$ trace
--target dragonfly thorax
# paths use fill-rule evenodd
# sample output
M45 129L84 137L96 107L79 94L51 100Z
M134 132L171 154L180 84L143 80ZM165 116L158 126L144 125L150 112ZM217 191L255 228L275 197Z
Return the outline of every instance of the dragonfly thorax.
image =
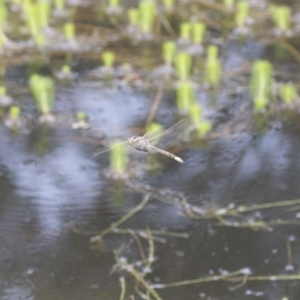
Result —
M150 144L148 140L147 140L143 137L142 136L138 137L136 136L134 136L128 139L128 143L133 147L138 150L148 152L150 148Z

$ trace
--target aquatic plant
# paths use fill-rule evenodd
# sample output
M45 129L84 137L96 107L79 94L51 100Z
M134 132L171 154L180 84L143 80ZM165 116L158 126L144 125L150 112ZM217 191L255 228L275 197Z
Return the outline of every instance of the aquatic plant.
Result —
M127 153L125 144L119 141L115 141L111 143L110 161L110 168L113 173L117 176L120 175L124 175L126 171L126 168L128 160L128 155Z
M102 60L105 67L105 68L109 70L112 69L113 63L114 65L115 58L115 54L113 52L109 51L104 51L102 54Z
M8 14L7 8L5 3L4 0L0 0L0 26L2 26L6 23Z
M212 86L219 84L221 77L221 63L219 59L218 58L218 49L216 46L212 45L207 47L207 54L205 68L205 81L211 85Z
M227 9L230 9L234 7L235 1L236 0L223 0L224 4Z
M193 126L197 132L200 137L203 137L207 135L211 129L212 126L210 122L204 119L202 114L202 110L201 106L197 103L192 103L189 108L189 116L192 122Z
M156 15L156 6L154 2L150 0L142 0L139 5L138 12L139 10L138 16L138 20L140 30L141 28L142 33L148 35L152 33L152 31Z
M175 2L175 0L163 0L163 4L165 9L168 11L172 10L174 6Z
M191 64L192 60L191 55L188 54L184 52L181 52L177 54L175 58L175 67L178 78L182 81L186 81L190 76L191 70Z
M73 129L86 129L90 128L90 126L87 121L87 117L86 113L82 111L78 111L76 114L76 122L73 123L72 126Z
M54 97L55 87L52 78L42 76L35 74L30 77L29 85L37 106L40 112L44 115L50 114L52 108Z
M22 2L25 4L23 4L25 16L25 20L28 28L30 32L33 37L39 34L40 33L41 25L40 21L41 21L38 10L38 6L34 3L28 2Z
M106 7L106 12L109 14L114 14L116 15L121 13L122 11L121 5L120 4L120 0L109 0L109 4L107 8Z
M287 6L283 5L270 5L269 9L271 13L272 17L273 20L278 30L282 31L280 32L285 32L290 28L291 22L291 8Z
M17 123L20 118L20 114L21 110L19 106L14 105L10 107L9 112L9 118L13 123Z
M170 65L173 63L175 55L176 49L176 44L174 42L170 41L165 41L162 46L163 52L163 57L165 64Z
M192 39L193 43L198 45L202 44L206 31L206 24L201 22L195 22L197 23L192 23L191 29L192 35Z
M132 8L128 10L128 16L129 24L132 26L137 26L139 22L139 10L135 8Z
M36 11L38 14L40 26L44 28L48 26L50 21L51 11L51 5L50 1L42 0L40 0L36 2Z
M63 11L65 9L66 5L66 0L54 0L54 3L55 9L59 11Z
M282 100L285 104L291 104L297 97L297 90L294 84L292 83L285 83L287 84L283 84L280 89L280 96Z
M191 40L191 30L192 28L191 23L187 22L184 22L180 24L180 40L187 42Z
M65 24L64 25L64 32L65 36L68 41L74 41L75 37L75 26L73 22L69 22Z
M245 27L249 9L249 4L248 2L244 0L240 0L237 4L236 7L236 11L235 20L236 26L241 27Z
M266 107L268 105L271 88L272 80L272 67L271 63L265 60L258 60L254 62L252 69L251 86L252 96L253 94L254 107L256 111L263 111Z
M184 113L188 113L192 104L193 104L195 100L195 96L193 87L191 83L189 82L180 82L178 87L177 90L177 108L180 112Z

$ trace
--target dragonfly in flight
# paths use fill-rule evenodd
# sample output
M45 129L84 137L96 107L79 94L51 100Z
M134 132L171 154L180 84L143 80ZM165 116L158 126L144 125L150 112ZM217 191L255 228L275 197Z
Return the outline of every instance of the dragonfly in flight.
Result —
M128 144L137 150L145 152L156 152L164 155L180 163L184 163L184 161L179 157L169 152L159 148L153 145L153 141L157 140L167 135L171 132L178 128L183 126L187 121L187 118L176 123L172 126L164 131L157 134L155 134L156 130L153 132L146 133L145 135L141 136L134 136L130 137L127 141L123 142ZM110 151L116 147L112 147L112 148L99 152L97 152L93 155L95 156L99 155L105 152ZM120 145L116 146L117 147Z

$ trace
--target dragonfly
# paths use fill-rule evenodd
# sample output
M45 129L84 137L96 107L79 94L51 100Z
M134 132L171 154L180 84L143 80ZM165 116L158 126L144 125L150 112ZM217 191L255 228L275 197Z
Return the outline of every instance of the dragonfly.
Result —
M141 136L133 136L131 137L126 141L120 144L122 144L127 143L134 148L139 151L148 152L156 152L164 155L180 163L184 163L184 161L179 157L175 155L170 152L164 150L153 145L153 142L167 135L174 130L182 126L187 123L187 118L185 118L164 131L157 134L157 129L153 132L146 133L145 135ZM99 155L105 152L110 151L116 147L113 147L106 150L100 152L96 152L94 155L95 156ZM118 147L119 145L115 146Z

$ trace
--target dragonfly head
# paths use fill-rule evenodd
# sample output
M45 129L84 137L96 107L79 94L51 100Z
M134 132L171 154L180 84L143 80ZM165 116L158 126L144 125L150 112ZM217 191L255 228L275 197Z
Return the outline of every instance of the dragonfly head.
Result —
M136 136L132 136L134 137L130 137L128 140L128 143L132 146L134 142L137 137Z

